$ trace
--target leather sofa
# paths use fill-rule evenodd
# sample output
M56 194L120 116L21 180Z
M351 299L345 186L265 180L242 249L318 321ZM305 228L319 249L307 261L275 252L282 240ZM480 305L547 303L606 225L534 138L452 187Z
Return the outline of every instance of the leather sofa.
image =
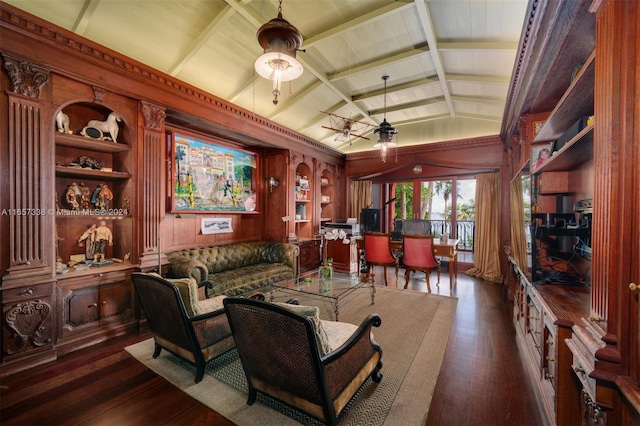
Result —
M181 250L168 255L169 265L168 276L172 278L193 277L200 287L205 286L205 294L208 299L219 295L238 296L263 289L271 283L294 278L297 273L297 265L299 253L299 246L291 244L276 242L248 242Z

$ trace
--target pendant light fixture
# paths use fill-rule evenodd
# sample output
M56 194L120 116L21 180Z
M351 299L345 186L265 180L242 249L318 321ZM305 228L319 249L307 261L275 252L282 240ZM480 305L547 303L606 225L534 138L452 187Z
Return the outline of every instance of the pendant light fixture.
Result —
M379 135L379 139L373 147L381 149L381 158L382 162L386 162L388 149L397 147L397 143L393 141L393 136L397 134L396 130L386 119L386 94L388 75L384 75L382 78L384 81L384 111L383 122L374 130L374 134Z
M254 66L257 73L264 78L273 81L274 106L278 104L281 88L281 83L285 81L291 81L301 76L303 72L303 67L296 58L296 54L302 44L302 35L298 30L282 17L282 0L280 0L278 10L278 16L261 26L257 33L257 38L259 43L264 50L264 52L256 61Z

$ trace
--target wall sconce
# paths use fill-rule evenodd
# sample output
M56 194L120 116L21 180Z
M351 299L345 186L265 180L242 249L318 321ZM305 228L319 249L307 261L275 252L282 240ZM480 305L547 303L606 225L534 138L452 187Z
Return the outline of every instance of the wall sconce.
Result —
M278 186L279 186L279 179L275 177L268 177L266 181L267 181L267 185L269 186L269 192L272 193L274 188Z

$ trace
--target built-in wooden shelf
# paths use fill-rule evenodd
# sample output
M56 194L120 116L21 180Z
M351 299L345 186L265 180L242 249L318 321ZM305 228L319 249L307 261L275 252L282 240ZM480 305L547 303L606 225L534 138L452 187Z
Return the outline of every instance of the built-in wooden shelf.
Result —
M586 127L570 140L559 150L553 153L552 157L545 161L540 167L535 170L535 174L551 171L565 171L570 170L583 163L593 158L593 136L594 124Z
M123 180L131 178L131 174L124 172L109 172L97 170L63 166L56 166L55 170L56 176L63 177L93 178L108 180Z
M571 84L549 116L539 132L533 140L532 143L551 141L558 139L568 129L581 117L593 114L594 108L595 55L595 50L587 59L580 71L575 77Z
M92 139L81 136L57 132L55 135L55 142L57 146L61 146L93 151L109 153L114 153L127 151L130 149L128 145L121 143L117 143L109 141L105 141Z

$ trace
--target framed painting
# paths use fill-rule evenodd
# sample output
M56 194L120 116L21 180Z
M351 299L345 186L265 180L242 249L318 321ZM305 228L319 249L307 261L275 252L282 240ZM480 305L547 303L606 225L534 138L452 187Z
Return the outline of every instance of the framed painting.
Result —
M173 213L186 212L198 213L213 212L240 213L255 212L257 203L256 199L257 169L258 159L256 154L245 150L181 131L168 132L168 139L171 170L170 189L171 193L169 211Z

